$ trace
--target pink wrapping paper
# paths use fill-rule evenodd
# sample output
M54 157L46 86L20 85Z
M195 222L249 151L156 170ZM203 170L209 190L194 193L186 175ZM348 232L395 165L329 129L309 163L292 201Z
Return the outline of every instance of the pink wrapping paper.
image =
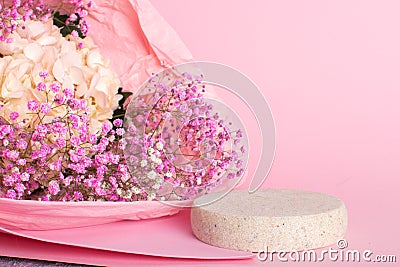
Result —
M47 202L23 200L9 200L0 198L0 227L8 229L45 230L61 229L79 227L103 224L124 220L137 220L155 218L175 214L180 210L177 207L154 201L118 202Z
M124 90L133 92L138 89L143 82L148 78L151 73L160 72L165 67L171 66L191 60L192 56L177 34L167 23L147 0L97 0L95 9L91 10L88 20L91 26L89 34L100 48L104 55L111 60L111 66L117 73L121 79Z

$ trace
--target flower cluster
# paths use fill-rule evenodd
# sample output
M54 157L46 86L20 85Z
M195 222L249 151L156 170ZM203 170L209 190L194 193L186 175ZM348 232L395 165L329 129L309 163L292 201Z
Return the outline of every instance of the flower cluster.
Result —
M46 100L42 102L31 100L27 103L27 107L37 123L35 129L24 127L25 123L18 112L11 112L8 118L1 118L0 127L0 197L15 199L25 199L70 201L91 200L120 201L129 201L145 199L146 195L140 190L129 172L122 153L125 148L125 144L122 138L124 132L122 119L115 119L112 126L110 121L103 122L101 129L96 133L90 133L90 110L85 99L76 98L76 91L67 88L61 91L60 85L55 82L48 88L44 86L37 86L37 93L42 94ZM44 81L48 76L48 72L40 72ZM55 112L58 116L47 118L51 112Z
M16 111L10 112L7 117L0 117L0 197L15 199L30 199L46 201L96 201L185 200L208 192L225 181L238 179L243 175L244 167L243 158L247 150L242 143L243 131L230 129L231 122L225 122L219 114L214 112L215 106L207 102L203 95L205 86L199 78L195 78L185 73L174 80L172 85L156 79L158 74L150 80L144 94L135 95L129 106L124 121L120 119L108 120L101 124L101 128L94 132L90 131L90 119L92 111L89 107L88 102L77 95L77 89L62 88L60 83L53 81L48 87L46 81L51 75L46 71L42 71L38 74L41 80L35 90L42 100L32 99L25 104L31 119L31 124L27 124L23 115Z
M127 201L150 200L185 200L210 192L226 181L237 181L243 174L247 156L245 134L228 120L227 114L217 114L218 104L205 99L205 85L200 78L171 69L153 76L132 99L126 111L123 105L130 93L121 91L119 78L109 67L109 62L103 58L99 50L89 37L84 38L88 29L86 20L87 10L93 6L93 1L75 0L5 0L0 7L0 42L0 61L0 73L3 77L0 81L0 197L20 200L27 199L46 201Z
M153 199L167 200L188 199L208 192L227 179L231 180L240 178L244 172L243 156L246 152L246 148L242 143L243 132L239 130L231 130L228 123L214 111L215 107L204 98L205 86L202 82L201 77L193 77L187 73L179 75L168 73L163 75L156 74L138 95L131 102L126 114L125 128L127 131L125 156L133 177L138 177L138 182L141 188Z
M24 28L27 21L41 21L45 22L52 18L55 19L54 15L59 13L61 11L67 14L67 19L63 23L65 27L73 27L79 30L82 35L86 36L89 28L86 18L88 14L88 10L94 5L93 0L86 3L82 0L60 0L56 1L30 0L5 0L0 6L0 41L5 41L8 43L15 41L11 35L19 28Z

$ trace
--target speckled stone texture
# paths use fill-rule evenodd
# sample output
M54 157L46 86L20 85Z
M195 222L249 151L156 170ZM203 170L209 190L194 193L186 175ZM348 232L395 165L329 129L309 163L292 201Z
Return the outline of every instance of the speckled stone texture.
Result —
M312 249L331 245L344 236L347 226L347 211L343 202L335 197L320 193L294 190L274 189L261 189L251 195L245 190L235 190L218 200L208 205L203 205L217 198L215 194L206 195L194 201L195 206L191 211L191 222L194 235L200 240L208 244L219 247L253 252L264 251L296 251Z

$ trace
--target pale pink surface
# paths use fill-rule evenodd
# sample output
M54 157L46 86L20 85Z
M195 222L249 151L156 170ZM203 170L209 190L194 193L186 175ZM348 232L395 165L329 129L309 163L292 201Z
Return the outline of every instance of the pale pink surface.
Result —
M187 259L165 258L161 260L157 257L139 255L91 249L53 244L24 238L17 236L0 233L0 250L3 255L10 255L17 257L36 259L45 259L51 261L58 261L83 264L87 264L99 266L125 267L140 266L185 266L189 265L202 266L218 265L217 266L247 266L258 262L254 258L231 261L225 260L203 260Z

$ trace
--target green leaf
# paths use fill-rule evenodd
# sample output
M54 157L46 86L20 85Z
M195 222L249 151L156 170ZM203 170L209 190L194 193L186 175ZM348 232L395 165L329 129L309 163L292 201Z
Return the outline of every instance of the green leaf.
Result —
M77 16L77 20L68 24L66 22L69 17L69 15L64 14L60 14L59 10L53 15L53 24L60 28L60 32L62 35L64 37L72 33L74 30L78 32L80 38L85 38L80 29L77 27L80 23L81 18L80 18L78 14L76 14Z

